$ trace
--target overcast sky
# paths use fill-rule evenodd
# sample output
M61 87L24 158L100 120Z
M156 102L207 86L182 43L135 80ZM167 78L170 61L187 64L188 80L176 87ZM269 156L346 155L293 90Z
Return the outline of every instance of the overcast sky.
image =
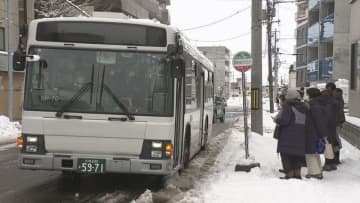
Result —
M171 19L171 24L183 31L188 38L197 46L225 46L229 48L233 55L240 51L246 51L250 52L251 48L251 0L171 0L171 4L169 7ZM280 40L279 45L281 53L294 53L295 39L295 29L296 25L295 18L296 7L294 3L283 3L277 5L277 15L275 20L280 19L280 23L278 27L277 23L273 25L280 31ZM294 56L280 55L281 63L279 79L282 77L287 81L287 77L288 67L296 61ZM267 79L267 67L265 35L266 27L263 26L263 80ZM217 23L211 24L225 18L227 19ZM200 28L194 28L194 27L204 26ZM265 80L263 83L266 84Z

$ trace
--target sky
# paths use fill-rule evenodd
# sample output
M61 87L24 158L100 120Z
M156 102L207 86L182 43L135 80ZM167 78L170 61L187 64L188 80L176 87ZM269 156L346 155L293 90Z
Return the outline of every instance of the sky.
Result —
M183 31L186 36L197 46L224 46L228 47L233 55L240 51L246 51L250 52L251 48L251 0L171 0L171 5L168 7L170 12L171 24ZM280 19L280 23L275 23L274 26L279 32L280 39L279 44L281 54L282 53L290 54L294 53L295 47L295 30L296 26L295 17L296 7L294 3L282 3L277 6L277 10L275 20ZM283 78L287 80L288 67L295 62L295 57L287 55L280 55L280 59L282 63L279 72L279 79ZM267 60L266 55L267 49L265 41L266 39L265 35L266 27L263 26L263 80L267 79ZM220 20L226 18L226 20L213 24L212 23ZM191 29L191 28L202 26L201 28ZM263 84L267 82L265 80Z

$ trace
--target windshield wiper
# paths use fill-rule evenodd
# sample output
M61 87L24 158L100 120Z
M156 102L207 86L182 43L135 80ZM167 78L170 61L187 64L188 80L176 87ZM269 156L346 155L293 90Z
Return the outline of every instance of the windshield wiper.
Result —
M55 116L59 118L62 116L62 115L72 104L80 99L84 93L85 93L91 88L93 83L91 82L84 84L73 96L73 97L62 106L59 111L57 111Z
M119 107L123 110L125 114L128 118L130 120L135 120L135 119L134 115L131 114L128 109L116 96L109 87L105 84L103 84L102 87L109 93L111 97Z
M102 104L102 100L103 92L104 89L109 93L111 97L115 102L123 111L130 121L131 120L135 120L135 117L130 113L128 109L116 96L113 92L105 83L105 77L106 67L104 64L102 75L101 81L100 98L100 105Z

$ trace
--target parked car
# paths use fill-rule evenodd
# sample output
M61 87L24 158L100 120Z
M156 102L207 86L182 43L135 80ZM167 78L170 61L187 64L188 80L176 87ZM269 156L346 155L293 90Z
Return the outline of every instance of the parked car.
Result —
M223 123L225 119L225 107L227 106L226 99L222 97L218 96L215 96L215 101L214 114L213 122L216 122L217 118L218 119Z

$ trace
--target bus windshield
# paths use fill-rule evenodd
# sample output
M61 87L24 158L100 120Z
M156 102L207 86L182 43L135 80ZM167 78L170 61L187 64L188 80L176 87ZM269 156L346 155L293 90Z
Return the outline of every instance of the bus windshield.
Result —
M167 116L173 115L173 84L170 72L170 64L168 63L166 53L131 52L119 51L82 50L74 49L44 48L31 48L28 54L41 56L39 61L28 62L27 66L24 105L24 110L39 111L57 111L84 113L111 114L121 114Z

